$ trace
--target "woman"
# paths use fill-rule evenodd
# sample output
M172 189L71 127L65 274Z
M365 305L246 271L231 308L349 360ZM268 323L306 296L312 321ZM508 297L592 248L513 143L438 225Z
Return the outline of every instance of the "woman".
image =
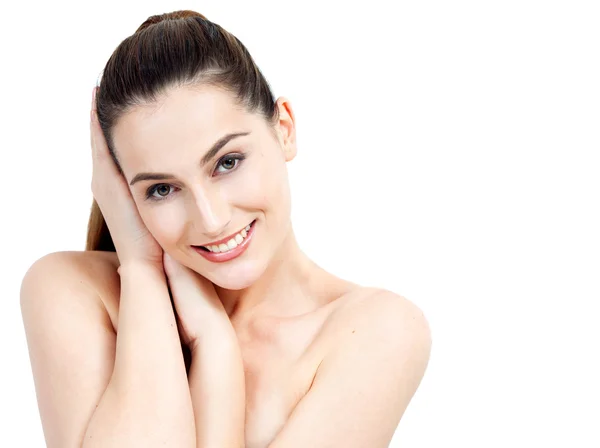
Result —
M275 101L267 83L244 46L231 34L194 11L178 11L149 18L114 51L105 68L99 87L94 89L91 116L94 198L85 252L57 252L41 258L29 269L22 283L21 303L44 433L48 447L165 447L387 447L427 367L431 342L428 324L417 306L391 291L358 285L330 274L307 257L298 246L290 220L291 203L286 164L296 156L295 118L289 101L281 96Z

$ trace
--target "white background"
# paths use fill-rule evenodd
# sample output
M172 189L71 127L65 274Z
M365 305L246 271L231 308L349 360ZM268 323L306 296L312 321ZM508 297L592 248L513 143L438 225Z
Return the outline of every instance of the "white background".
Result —
M277 95L289 97L297 118L298 157L289 164L293 198L293 223L301 247L327 270L358 283L389 288L419 305L432 327L433 346L428 369L396 432L391 447L600 447L599 327L600 227L600 15L595 1L429 1L408 2L244 2L110 1L94 2L27 2L3 8L1 34L1 163L5 190L0 222L3 245L2 272L0 446L44 447L19 304L20 281L30 264L49 252L83 249L91 199L91 158L89 144L89 94L113 49L150 15L181 9L195 9L237 36L248 48Z

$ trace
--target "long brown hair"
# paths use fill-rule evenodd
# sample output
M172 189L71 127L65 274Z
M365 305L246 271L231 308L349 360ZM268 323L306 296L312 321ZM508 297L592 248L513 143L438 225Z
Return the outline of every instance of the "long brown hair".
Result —
M120 117L135 106L154 101L170 87L194 85L208 85L220 88L231 94L237 103L251 113L259 113L273 129L279 117L275 99L268 83L258 68L245 46L233 35L201 14L190 10L182 10L150 17L139 26L135 33L121 42L109 59L103 71L96 97L97 116L112 158L121 174L122 168L117 158L111 132ZM115 247L100 209L94 198L89 217L85 250L115 251Z

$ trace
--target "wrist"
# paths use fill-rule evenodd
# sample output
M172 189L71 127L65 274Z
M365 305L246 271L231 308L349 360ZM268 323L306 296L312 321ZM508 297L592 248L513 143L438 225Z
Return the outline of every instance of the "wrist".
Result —
M164 274L164 268L162 264L155 263L143 260L123 260L117 270L120 276L121 275L126 272L146 271L158 273L159 272Z

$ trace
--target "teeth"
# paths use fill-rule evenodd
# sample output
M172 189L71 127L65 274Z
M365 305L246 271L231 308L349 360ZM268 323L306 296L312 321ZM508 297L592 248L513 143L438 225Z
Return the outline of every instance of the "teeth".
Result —
M251 226L248 225L226 243L223 243L219 245L204 246L209 250L216 253L225 252L233 249L239 245L246 238Z

